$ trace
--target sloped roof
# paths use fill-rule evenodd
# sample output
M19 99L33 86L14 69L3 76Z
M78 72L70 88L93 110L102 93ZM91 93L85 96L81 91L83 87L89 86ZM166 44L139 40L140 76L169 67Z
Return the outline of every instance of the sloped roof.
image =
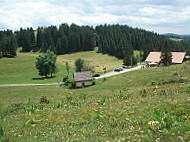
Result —
M182 63L186 54L186 52L172 52L172 63Z
M148 62L160 62L161 60L160 56L161 58L161 52L150 52L148 56L145 61Z
M82 81L86 81L93 80L91 71L86 71L84 72L75 72L74 75L74 80L75 82Z
M186 52L172 52L172 63L182 63L186 54ZM150 52L148 56L145 61L148 62L160 62L161 60L160 56L161 58L161 52Z

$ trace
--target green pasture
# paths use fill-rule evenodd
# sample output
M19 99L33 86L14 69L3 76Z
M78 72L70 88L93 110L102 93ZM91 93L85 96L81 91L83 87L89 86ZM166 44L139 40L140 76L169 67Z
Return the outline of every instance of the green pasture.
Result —
M176 38L169 38L174 41L180 41L184 39Z
M0 60L0 73L1 71L0 78L0 84L16 84L35 83L50 83L61 82L63 78L63 76L67 74L67 72L65 66L66 65L57 64L58 70L56 74L55 74L53 78L44 78L43 76L39 76L38 73L38 71L35 66L36 58L37 57L21 54L17 54L19 55L15 58L4 58ZM71 75L74 71L74 70L71 66Z
M114 70L114 69L122 66L123 62L124 61L116 58L117 57L107 55L107 54L98 53L95 51L89 51L85 52L81 52L69 54L62 55L58 56L58 63L62 64L63 63L67 62L69 63L71 67L75 67L74 64L75 60L78 58L84 59L86 61L90 62L90 64L94 66L94 70L97 72L103 72L103 68L106 67L106 70L109 71Z
M64 87L60 87L56 85L52 86L36 86L14 87L0 87L0 119L0 126L4 133L0 135L0 139L11 141L90 141L190 141L190 90L189 81L190 63L184 63L179 65L172 65L167 67L145 68L138 70L121 74L104 79L96 80L96 85L84 88L73 89L69 86ZM35 68L35 54L26 53L20 53L17 58L12 59L10 58L6 59L4 58L0 60L0 71L4 73L0 77L0 84L16 82L14 83L44 83L55 82L61 78L67 72L60 59L67 59L66 62L70 59L69 55L65 55L59 56L57 64L60 69L55 78L44 80L34 80L31 78L39 78L37 70ZM72 62L68 62L71 66L73 70ZM88 52L88 54L100 54L91 52L93 53Z

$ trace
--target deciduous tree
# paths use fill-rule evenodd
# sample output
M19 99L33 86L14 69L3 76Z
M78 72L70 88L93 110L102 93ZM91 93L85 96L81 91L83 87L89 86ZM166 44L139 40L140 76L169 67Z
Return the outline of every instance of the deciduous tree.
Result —
M45 75L46 77L50 74L52 78L52 74L56 72L56 58L57 58L55 54L52 51L48 50L47 49L46 53L43 54L38 56L36 59L37 60L36 63L36 68L38 69L39 73L40 77L41 76Z

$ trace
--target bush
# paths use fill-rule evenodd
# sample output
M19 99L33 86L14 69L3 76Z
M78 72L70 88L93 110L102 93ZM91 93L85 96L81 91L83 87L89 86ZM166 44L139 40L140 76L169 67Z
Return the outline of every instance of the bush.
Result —
M3 132L2 123L3 125L3 118L1 114L1 111L0 113L0 142L2 140L4 135Z
M131 66L132 64L132 66L136 65L138 61L137 62L137 58L133 55L134 56L128 56L124 58L123 63L125 66Z
M44 103L48 104L49 102L49 100L47 100L47 96L42 96L40 99L40 103Z
M140 89L140 96L145 97L147 96L147 90L146 89L142 89L141 91Z
M94 70L94 66L89 62L91 61L87 61L85 60L83 64L82 71L92 71L93 73Z
M92 85L95 85L96 83L96 79L93 79Z
M69 85L69 83L70 83L68 79L65 81L65 86Z
M84 60L80 58L79 58L75 60L75 64L76 72L81 72L84 65Z
M68 76L64 76L63 78L63 82L67 82L65 81L68 80Z

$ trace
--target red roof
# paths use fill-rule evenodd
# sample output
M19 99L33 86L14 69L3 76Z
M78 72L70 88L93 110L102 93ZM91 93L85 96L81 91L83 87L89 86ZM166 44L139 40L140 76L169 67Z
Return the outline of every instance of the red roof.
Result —
M172 63L182 63L186 54L186 52L171 52L172 54ZM161 57L160 59L161 55L161 52L150 52L146 60L144 61L149 62L156 62L157 63L161 61Z

